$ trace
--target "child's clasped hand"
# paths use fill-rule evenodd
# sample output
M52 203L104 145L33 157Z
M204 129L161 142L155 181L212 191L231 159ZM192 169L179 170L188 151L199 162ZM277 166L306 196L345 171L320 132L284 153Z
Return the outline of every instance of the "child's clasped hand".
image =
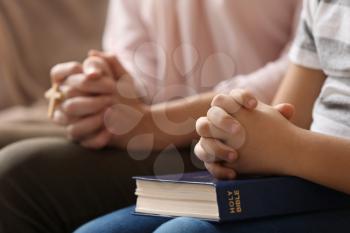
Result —
M198 118L196 126L197 132L201 137L195 148L195 153L199 159L203 161L206 167L216 178L225 179L233 179L239 174L272 174L277 173L282 174L286 173L288 168L287 163L292 161L294 148L290 142L298 140L295 132L300 129L288 121L294 115L294 107L289 104L280 104L273 107L264 104L258 101L253 95L246 91L242 90L234 90L228 95L218 94L213 100L206 117Z

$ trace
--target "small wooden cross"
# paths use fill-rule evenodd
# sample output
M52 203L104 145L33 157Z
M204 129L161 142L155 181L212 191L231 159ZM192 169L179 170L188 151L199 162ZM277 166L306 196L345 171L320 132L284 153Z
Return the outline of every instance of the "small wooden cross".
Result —
M54 83L50 89L45 93L45 98L49 100L48 115L48 116L51 120L53 117L54 112L56 107L57 107L58 102L62 100L64 98L63 94L59 91L59 85L56 83Z

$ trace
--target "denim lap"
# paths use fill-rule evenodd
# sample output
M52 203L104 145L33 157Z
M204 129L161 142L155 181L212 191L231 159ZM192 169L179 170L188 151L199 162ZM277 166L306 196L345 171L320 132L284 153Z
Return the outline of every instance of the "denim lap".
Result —
M161 217L141 216L133 214L135 206L132 206L101 217L86 224L79 228L75 233L165 233L296 233L346 233L350 232L350 210L337 210L325 212L303 214L266 218L254 220L220 223L204 221L186 217L180 217L173 219Z
M131 206L114 212L98 218L82 226L73 233L134 233L138 232L143 233L151 233L159 226L163 223L169 220L169 218L157 217L146 216L136 215L133 214L135 206Z

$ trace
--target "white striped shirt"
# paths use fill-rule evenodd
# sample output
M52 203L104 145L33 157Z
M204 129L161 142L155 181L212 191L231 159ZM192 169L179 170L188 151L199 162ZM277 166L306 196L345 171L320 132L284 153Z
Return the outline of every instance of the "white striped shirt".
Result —
M337 136L347 137L350 138L350 0L305 0L299 29L294 43L290 52L290 58L293 63L310 68L323 70L327 77L320 94L314 106L313 113L313 122L310 130Z

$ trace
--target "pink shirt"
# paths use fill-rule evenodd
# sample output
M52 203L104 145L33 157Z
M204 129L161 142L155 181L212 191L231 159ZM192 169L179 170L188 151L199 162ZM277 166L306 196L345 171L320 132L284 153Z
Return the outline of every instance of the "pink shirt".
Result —
M115 53L122 63L135 79L139 89L147 103L155 103L214 90L222 93L226 93L235 88L246 88L255 93L262 101L270 102L288 65L287 50L294 34L294 30L299 14L301 0L189 0L112 0L104 40L104 50Z

